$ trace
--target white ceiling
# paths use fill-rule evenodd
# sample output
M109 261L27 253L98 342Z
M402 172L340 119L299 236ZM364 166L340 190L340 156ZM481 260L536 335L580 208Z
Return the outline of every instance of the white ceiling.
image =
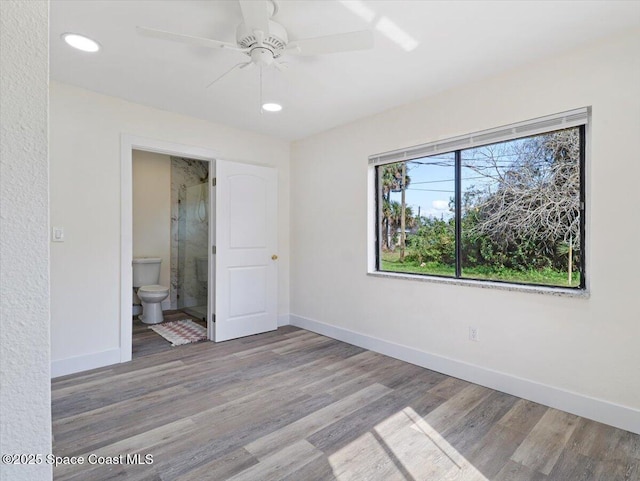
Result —
M471 82L552 55L640 25L640 1L383 1L359 0L355 2L323 0L294 1L280 0L276 20L286 28L291 40L365 29L374 31L375 47L371 50L310 57L282 57L290 66L284 73L270 68L263 71L263 99L280 102L285 108L278 114L260 113L259 69L237 70L207 89L206 85L246 57L242 53L196 47L137 35L136 25L235 43L235 26L243 20L238 1L152 0L91 1L51 0L51 75L53 79L146 105L291 140L303 137L419 99L459 84ZM98 41L103 49L96 55L70 49L59 37L66 32L82 33ZM409 53L375 26L389 20L419 45ZM355 6L365 7L374 18L368 21L353 11Z

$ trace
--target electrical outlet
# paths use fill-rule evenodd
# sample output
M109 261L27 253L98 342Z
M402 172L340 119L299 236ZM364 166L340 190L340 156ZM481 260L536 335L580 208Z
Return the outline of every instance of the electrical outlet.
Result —
M470 326L469 329L469 340L471 341L475 341L475 342L479 341L479 328Z

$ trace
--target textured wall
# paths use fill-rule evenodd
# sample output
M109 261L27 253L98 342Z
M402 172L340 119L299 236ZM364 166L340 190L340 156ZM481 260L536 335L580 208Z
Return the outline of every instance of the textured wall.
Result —
M0 452L4 454L21 453L51 453L49 304L48 179L48 1L17 1L1 0L0 5L0 226L0 351ZM16 466L0 464L0 479L14 481L51 479L51 467L47 465Z

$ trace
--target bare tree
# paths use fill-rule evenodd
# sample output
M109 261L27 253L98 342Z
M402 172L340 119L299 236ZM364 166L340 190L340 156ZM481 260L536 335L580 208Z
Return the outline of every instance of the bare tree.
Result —
M514 243L526 238L533 239L542 244L547 251L552 253L558 250L558 245L564 243L569 246L569 264L573 248L580 245L580 146L578 129L568 129L519 141L514 141L475 149L469 159L463 159L464 167L471 169L487 180L481 187L469 192L466 209L477 209L478 221L473 228L475 235L486 235L498 244Z

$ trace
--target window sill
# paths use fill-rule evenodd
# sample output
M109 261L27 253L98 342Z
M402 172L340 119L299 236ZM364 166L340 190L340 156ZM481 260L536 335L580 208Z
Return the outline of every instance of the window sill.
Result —
M407 280L464 286L481 288L549 295L561 297L580 298L587 299L591 296L589 290L582 290L562 288L547 287L536 285L513 284L500 282L484 281L440 277L434 276L414 275L410 274L378 271L370 271L366 275L373 277L402 279Z

